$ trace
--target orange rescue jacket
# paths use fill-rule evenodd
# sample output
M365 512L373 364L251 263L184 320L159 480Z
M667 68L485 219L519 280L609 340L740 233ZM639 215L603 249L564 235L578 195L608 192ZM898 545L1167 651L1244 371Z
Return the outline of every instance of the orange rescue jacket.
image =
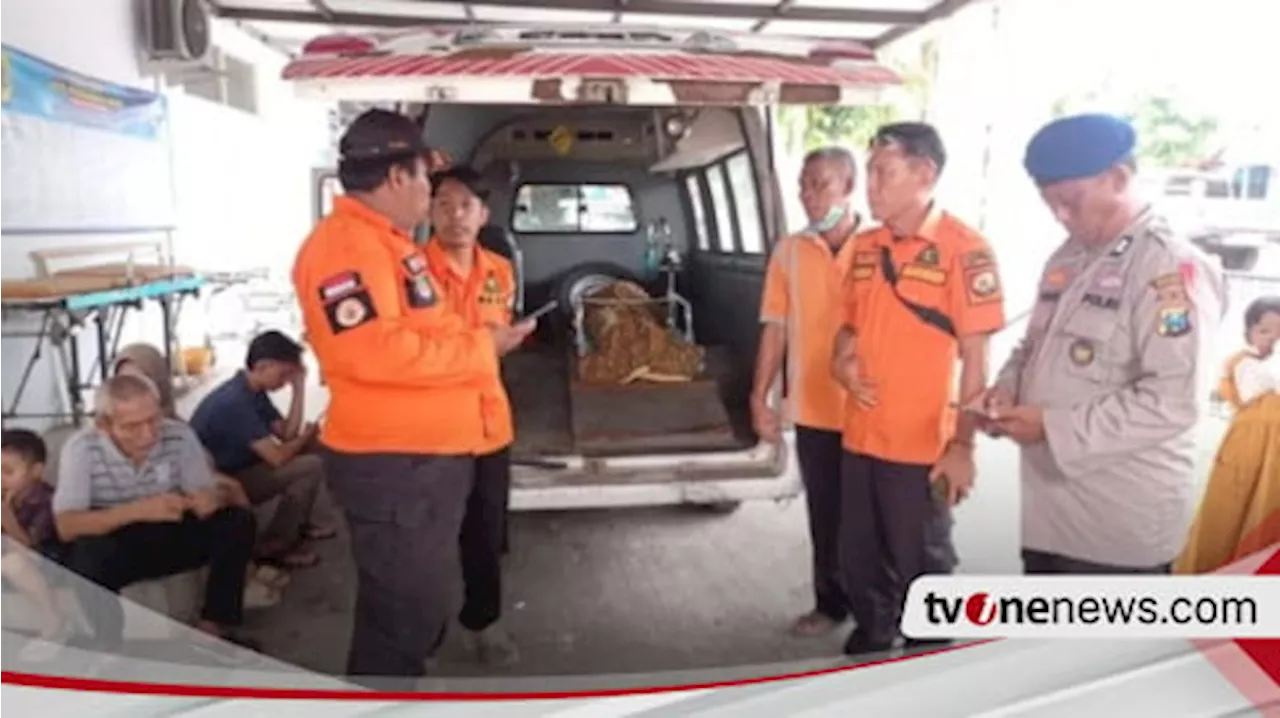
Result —
M501 431L502 414L484 398L500 375L496 348L489 330L469 325L449 308L430 275L424 253L386 218L352 197L337 197L331 214L321 221L300 248L293 270L293 283L302 311L306 334L330 391L330 403L319 439L332 449L352 453L411 453L445 455L482 453Z

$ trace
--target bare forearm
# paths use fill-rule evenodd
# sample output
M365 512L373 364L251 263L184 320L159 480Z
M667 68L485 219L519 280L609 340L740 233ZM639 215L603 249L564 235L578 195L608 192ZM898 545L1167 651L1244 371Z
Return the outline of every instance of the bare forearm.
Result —
M756 369L753 383L752 394L753 399L762 400L766 398L771 390L781 369L785 352L785 338L783 326L772 323L766 323L762 330L757 354Z
M290 407L284 423L281 439L290 440L298 436L303 426L305 393L301 387L294 387L291 398Z
M69 542L79 538L106 535L134 522L131 503L106 509L63 512L55 517L55 524L59 537L64 541Z
M3 510L3 522L0 526L6 536L26 547L31 547L31 539L29 534L17 519L11 507L7 503Z
M312 438L307 434L301 434L287 440L281 441L276 441L270 438L265 438L257 442L251 447L263 461L274 468L279 468L303 452Z
M960 342L961 369L959 387L959 396L961 405L969 404L983 394L987 387L988 379L988 357L989 341L985 335L978 337L963 337ZM976 418L968 412L960 411L958 419L955 440L967 444L972 444L978 428Z
M854 358L856 351L856 335L853 329L847 326L841 326L836 335L831 367L831 375L843 385L847 380L847 371Z

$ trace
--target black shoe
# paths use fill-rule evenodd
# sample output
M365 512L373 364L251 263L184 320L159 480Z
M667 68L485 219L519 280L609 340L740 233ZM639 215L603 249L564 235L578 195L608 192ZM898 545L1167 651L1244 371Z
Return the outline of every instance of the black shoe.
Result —
M892 649L893 640L873 640L865 633L855 630L846 641L843 648L843 654L850 656L864 656L868 654L886 652Z
M905 651L910 651L919 650L925 652L935 651L950 647L955 643L954 639L939 638L924 639L906 638L903 647Z

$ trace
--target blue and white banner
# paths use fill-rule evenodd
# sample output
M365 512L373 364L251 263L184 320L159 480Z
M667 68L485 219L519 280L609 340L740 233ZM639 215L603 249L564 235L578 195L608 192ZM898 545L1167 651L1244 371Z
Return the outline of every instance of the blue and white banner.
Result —
M19 113L57 122L89 127L150 140L157 138L166 115L166 103L163 95L98 80L50 63L5 45L2 51L2 107L4 113Z

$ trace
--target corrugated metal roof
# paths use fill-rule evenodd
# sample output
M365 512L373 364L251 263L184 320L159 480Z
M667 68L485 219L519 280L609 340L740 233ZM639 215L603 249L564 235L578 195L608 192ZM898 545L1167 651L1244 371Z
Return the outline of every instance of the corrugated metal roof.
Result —
M703 29L749 32L768 37L795 36L855 39L874 49L918 27L950 14L975 0L535 0L485 0L478 2L459 0L208 0L215 15L244 23L285 52L296 53L310 37L341 31L367 32L376 29L415 27L427 24L467 25L553 23L611 23L623 26L691 26Z

